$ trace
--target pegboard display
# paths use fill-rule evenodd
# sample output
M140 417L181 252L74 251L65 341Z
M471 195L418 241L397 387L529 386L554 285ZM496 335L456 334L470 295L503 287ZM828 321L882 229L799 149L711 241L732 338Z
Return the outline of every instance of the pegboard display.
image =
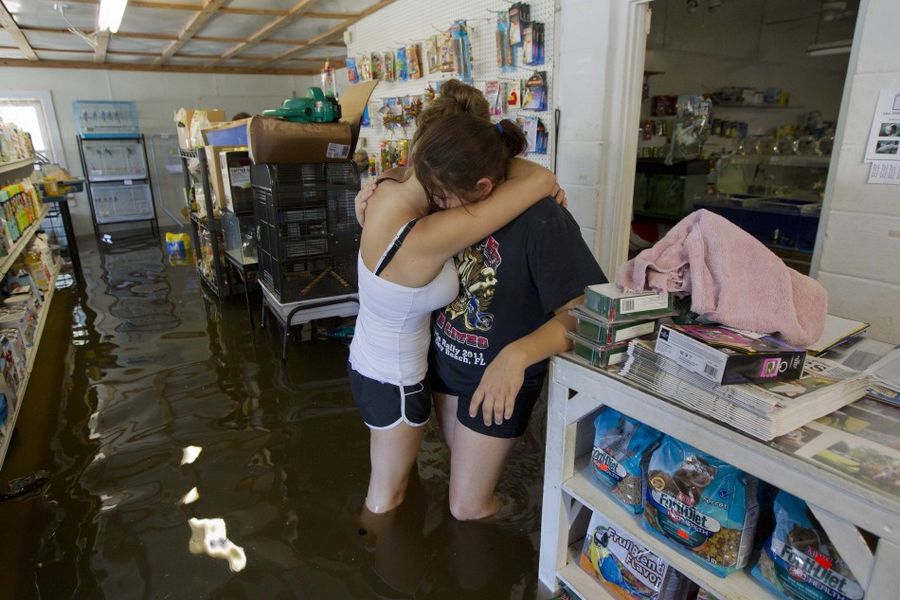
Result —
M520 65L502 68L498 63L497 19L499 14L508 12L513 3L505 0L399 0L351 26L347 55L351 58L392 51L415 44L419 45L424 74L422 78L403 81L380 81L369 102L370 125L361 128L360 139L365 141L365 150L378 159L382 141L412 139L415 125L388 128L383 125L380 111L386 98L423 95L429 86L437 87L440 81L460 77L453 73L429 73L427 50L429 37L448 31L456 21L465 20L472 50L472 84L483 92L487 81L499 81L511 87L525 81L537 71L546 73L547 110L538 111L512 107L503 114L491 117L495 121L507 118L515 121L518 116L540 118L547 135L546 153L540 154L529 151L525 157L553 170L555 138L553 81L555 76L554 61L556 8L557 0L538 0L529 2L531 21L544 23L544 59L541 65ZM342 69L338 76L346 82L346 71Z

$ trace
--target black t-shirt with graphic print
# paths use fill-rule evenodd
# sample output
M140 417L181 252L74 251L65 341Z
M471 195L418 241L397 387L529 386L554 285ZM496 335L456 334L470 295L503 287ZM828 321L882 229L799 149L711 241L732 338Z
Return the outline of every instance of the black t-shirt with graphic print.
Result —
M608 282L584 241L579 228L571 214L547 197L537 203L511 223L479 243L466 249L455 258L460 280L460 294L454 302L433 314L433 332L430 366L437 387L455 395L471 396L477 388L486 367L506 345L531 333L553 317L555 310L582 294L587 285ZM527 368L523 389L540 384L549 361L543 361Z

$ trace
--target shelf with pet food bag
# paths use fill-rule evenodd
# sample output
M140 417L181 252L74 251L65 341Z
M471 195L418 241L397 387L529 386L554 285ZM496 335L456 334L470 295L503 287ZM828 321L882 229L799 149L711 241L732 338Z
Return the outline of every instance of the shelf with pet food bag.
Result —
M49 207L42 205L40 212L32 222L12 245L9 249L7 255L0 258L0 278L11 268L22 252L30 243L35 234L40 227L41 223L49 210Z
M2 428L2 437L0 437L0 468L1 470L26 393L28 385L32 374L52 301L56 288L56 281L61 269L61 265L56 265L50 275L48 289L44 294L44 298L38 316L32 345L26 349L26 363L23 377L15 393L14 408L11 408L6 422Z
M896 598L900 579L900 496L883 487L864 485L857 476L775 443L759 441L678 405L613 373L585 366L565 357L556 357L551 360L539 576L543 584L553 589L559 578L571 585L586 598L598 596L580 589L577 577L565 577L579 567L571 560L569 547L585 531L582 524L578 531L579 512L584 508L604 514L608 519L689 578L720 598L770 598L773 594L749 572L756 563L753 558L745 568L721 576L695 556L690 550L648 528L645 516L631 511L598 483L591 471L591 454L594 443L594 419L605 405L664 434L675 441L687 441L694 449L804 501L837 554L842 558L842 574L865 591L865 598ZM815 423L809 425L820 432L811 451L823 455L834 449L838 431ZM768 531L756 528L756 546L769 545ZM865 539L879 538L874 552Z

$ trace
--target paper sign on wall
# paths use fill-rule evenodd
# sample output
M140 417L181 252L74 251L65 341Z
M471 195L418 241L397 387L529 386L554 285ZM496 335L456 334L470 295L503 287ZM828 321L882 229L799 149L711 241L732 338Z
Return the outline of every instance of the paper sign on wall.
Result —
M900 185L900 162L892 161L873 161L870 166L870 171L868 179L868 183L873 184L887 184Z
M900 89L881 90L873 119L868 142L866 147L865 162L900 161ZM872 177L870 172L870 183Z

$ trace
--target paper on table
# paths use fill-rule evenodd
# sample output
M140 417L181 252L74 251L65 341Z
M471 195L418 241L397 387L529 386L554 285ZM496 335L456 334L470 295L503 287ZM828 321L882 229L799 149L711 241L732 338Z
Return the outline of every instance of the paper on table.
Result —
M873 365L867 370L867 374L878 383L894 390L900 391L900 348L895 348L880 360Z
M847 319L835 316L830 314L826 316L825 327L822 334L819 339L808 347L808 350L814 354L819 354L832 346L845 339L868 328L869 324L864 322Z

